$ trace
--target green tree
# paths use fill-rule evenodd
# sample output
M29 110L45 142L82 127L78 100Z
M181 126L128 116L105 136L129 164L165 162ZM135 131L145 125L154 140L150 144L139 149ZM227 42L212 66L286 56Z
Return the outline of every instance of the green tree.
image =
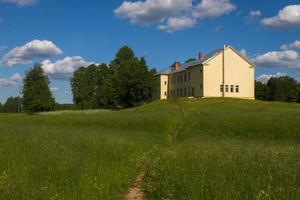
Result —
M20 110L21 106L21 102L19 98L20 97L9 97L6 101L4 105L3 106L3 112L12 113L18 113Z
M97 97L96 93L98 85L96 84L98 83L99 69L96 65L93 64L86 68L82 67L75 71L72 79L71 80L71 84L73 96L74 104L81 109L93 109L98 108L97 101Z
M267 86L268 100L273 101L293 102L296 102L298 97L298 85L297 81L293 78L286 76L284 77L272 78L268 81Z
M261 82L257 81L255 81L255 98L258 100L267 100L268 98L267 89L267 85Z
M157 72L156 68L152 68L151 70L150 68L150 74L153 75L157 74Z
M152 75L149 71L144 58L138 59L140 58L135 57L133 50L127 46L123 46L118 52L115 59L111 63L112 68L116 69L116 73L114 77L114 88L116 89L115 94L115 101L119 106L126 107L131 107L142 104L147 101L151 99L153 88L153 80Z
M23 95L23 107L25 112L30 113L49 111L53 110L53 109L55 105L55 101L49 88L49 83L50 83L48 78L44 73L42 67L41 69L41 65L37 64L31 70L26 73L26 76L24 80Z

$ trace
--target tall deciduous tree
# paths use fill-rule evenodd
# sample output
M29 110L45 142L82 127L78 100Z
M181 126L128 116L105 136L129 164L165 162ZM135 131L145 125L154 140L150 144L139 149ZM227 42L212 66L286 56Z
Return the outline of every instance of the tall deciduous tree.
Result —
M114 86L116 90L116 98L117 98L116 102L123 107L131 107L142 104L150 99L152 94L153 86L153 81L151 73L149 72L144 58L138 59L140 58L135 57L133 50L128 47L129 46L125 46L120 49L116 55L116 58L112 62L112 67L116 69L116 73L114 82Z
M23 107L25 112L30 113L49 111L53 110L53 109L55 105L55 101L53 97L49 87L49 82L50 84L48 77L44 74L43 70L40 65L35 65L30 71L26 73L26 76L24 80L23 95Z

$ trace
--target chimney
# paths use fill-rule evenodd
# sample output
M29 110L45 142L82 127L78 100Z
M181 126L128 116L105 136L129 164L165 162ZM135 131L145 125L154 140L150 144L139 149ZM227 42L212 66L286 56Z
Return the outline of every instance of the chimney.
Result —
M175 70L179 70L180 69L181 63L180 62L176 62L172 65L172 69Z
M205 54L201 52L199 54L199 60L204 60L205 58Z

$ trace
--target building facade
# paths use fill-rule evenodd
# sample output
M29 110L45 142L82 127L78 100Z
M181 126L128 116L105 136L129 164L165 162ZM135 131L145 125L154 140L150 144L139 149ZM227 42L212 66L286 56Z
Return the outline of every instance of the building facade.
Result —
M171 67L155 75L157 86L154 96L155 99L163 99L185 97L205 98L208 97L226 97L246 99L255 99L255 94L254 90L255 84L255 79L254 75L255 71L254 66L247 58L230 46L224 46L224 48L214 51L206 56L202 53L199 54L199 59L181 65L179 62L175 62Z

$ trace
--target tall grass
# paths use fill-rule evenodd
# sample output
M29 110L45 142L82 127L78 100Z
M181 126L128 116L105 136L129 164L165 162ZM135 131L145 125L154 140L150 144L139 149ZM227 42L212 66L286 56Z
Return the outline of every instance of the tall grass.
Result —
M0 199L122 199L141 171L146 172L143 186L147 199L270 199L299 199L300 177L299 144L300 134L300 106L295 104L271 103L225 99L208 99L199 101L187 100L175 100L156 102L137 108L121 111L85 111L79 112L67 111L41 114L36 116L0 114Z

